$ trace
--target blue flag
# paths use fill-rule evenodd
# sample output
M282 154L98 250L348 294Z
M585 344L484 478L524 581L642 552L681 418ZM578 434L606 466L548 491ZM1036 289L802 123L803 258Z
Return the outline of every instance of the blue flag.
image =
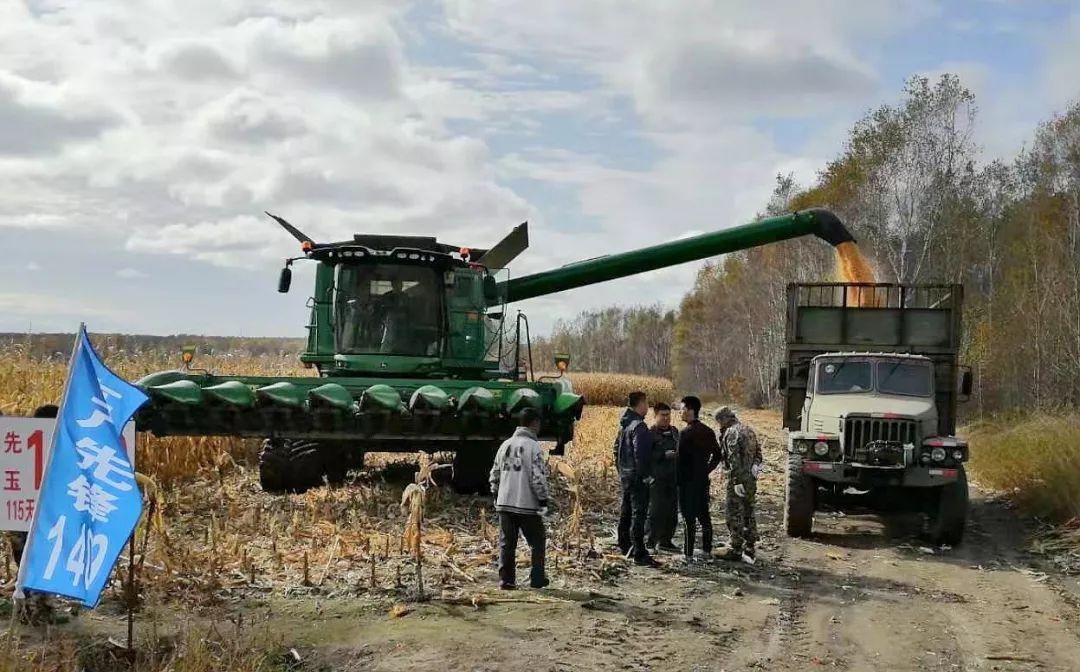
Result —
M86 606L95 607L124 545L133 532L142 511L142 499L122 437L122 429L147 398L145 394L110 371L98 358L83 328L79 328L52 445L26 547L20 564L16 596L26 589L63 595L80 600Z

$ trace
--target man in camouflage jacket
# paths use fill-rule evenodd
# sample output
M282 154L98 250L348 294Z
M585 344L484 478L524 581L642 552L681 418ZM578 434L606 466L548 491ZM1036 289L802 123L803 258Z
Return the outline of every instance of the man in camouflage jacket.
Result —
M730 537L729 548L724 558L731 560L741 559L749 564L753 564L755 557L755 544L758 538L754 509L758 476L762 467L763 460L759 441L753 429L741 422L730 408L725 406L716 411L715 418L722 434L721 446L724 452L727 471L726 494L726 521Z

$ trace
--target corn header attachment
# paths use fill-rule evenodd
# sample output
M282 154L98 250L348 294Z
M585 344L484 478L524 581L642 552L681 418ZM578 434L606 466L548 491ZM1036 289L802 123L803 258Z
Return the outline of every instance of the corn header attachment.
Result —
M558 453L570 442L585 401L562 375L566 362L559 363L559 377L535 377L531 364L527 321L522 313L509 319L505 304L811 233L834 245L853 239L836 217L826 210L810 210L620 254L610 255L519 278L509 278L505 267L528 246L527 224L520 225L489 250L447 245L427 236L357 235L347 241L319 244L284 219L270 215L301 244L301 256L287 259L277 287L284 293L291 288L291 264L303 260L317 264L306 348L299 358L314 374L304 377L221 376L191 368L191 354L185 354L186 370L154 373L137 382L152 399L135 418L140 428L161 435L224 435L265 438L260 468L263 486L272 491L299 491L328 480L341 480L348 468L360 465L365 452L452 451L456 453L454 479L460 490L482 489L496 446L514 430L516 414L531 406L542 413L541 439L555 442Z

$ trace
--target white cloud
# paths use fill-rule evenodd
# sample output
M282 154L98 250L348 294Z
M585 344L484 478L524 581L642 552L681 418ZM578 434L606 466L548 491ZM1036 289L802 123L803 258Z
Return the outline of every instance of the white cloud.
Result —
M895 72L878 73L878 47L939 11L933 0L780 0L689 1L645 3L502 0L457 0L410 5L389 0L272 0L255 8L243 0L140 3L51 1L44 7L0 2L0 229L11 236L88 237L87 250L115 264L106 279L146 304L169 290L165 278L189 278L194 267L219 280L266 271L297 247L262 211L283 215L318 240L343 240L356 231L435 235L451 244L490 245L520 220L530 219L533 245L511 269L515 276L582 259L742 223L765 204L776 173L793 171L805 184L838 149L851 123L868 108L895 97ZM530 302L540 331L556 317L605 303L676 302L699 266L691 264ZM1075 42L1046 39L1059 65L1048 69L1044 97L1069 96ZM953 62L929 70L964 68L983 101L991 95L995 72L978 62ZM992 113L1004 147L1029 120L1000 107ZM132 329L181 328L188 317L172 309L154 325L134 321ZM199 318L209 331L238 330L231 313ZM784 142L780 126L804 140Z
M70 142L93 139L120 121L120 116L97 101L80 96L62 86L54 86L26 79L0 70L0 155L35 155L51 152Z

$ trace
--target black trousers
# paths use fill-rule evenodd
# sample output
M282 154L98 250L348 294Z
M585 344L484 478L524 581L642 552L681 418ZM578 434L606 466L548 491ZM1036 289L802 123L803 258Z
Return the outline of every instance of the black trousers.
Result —
M519 532L524 536L531 549L531 567L530 582L535 587L539 586L545 577L545 564L546 536L543 520L539 514L524 514L499 511L499 564L498 568L500 579L503 584L512 585L516 584L516 554Z
M645 484L642 477L622 475L621 480L621 488L622 492L620 516L617 533L618 545L624 554L629 554L635 559L643 559L649 557L645 542L645 530L649 499L649 486Z
M696 525L700 523L702 535L702 548L707 554L712 552L713 530L709 508L709 481L700 482L690 482L679 486L680 506L685 525L684 548L684 554L692 557L694 549L696 532Z
M652 546L659 544L672 544L677 524L677 511L678 503L675 477L671 476L656 477L650 488L650 493L648 517L645 531L647 545Z

